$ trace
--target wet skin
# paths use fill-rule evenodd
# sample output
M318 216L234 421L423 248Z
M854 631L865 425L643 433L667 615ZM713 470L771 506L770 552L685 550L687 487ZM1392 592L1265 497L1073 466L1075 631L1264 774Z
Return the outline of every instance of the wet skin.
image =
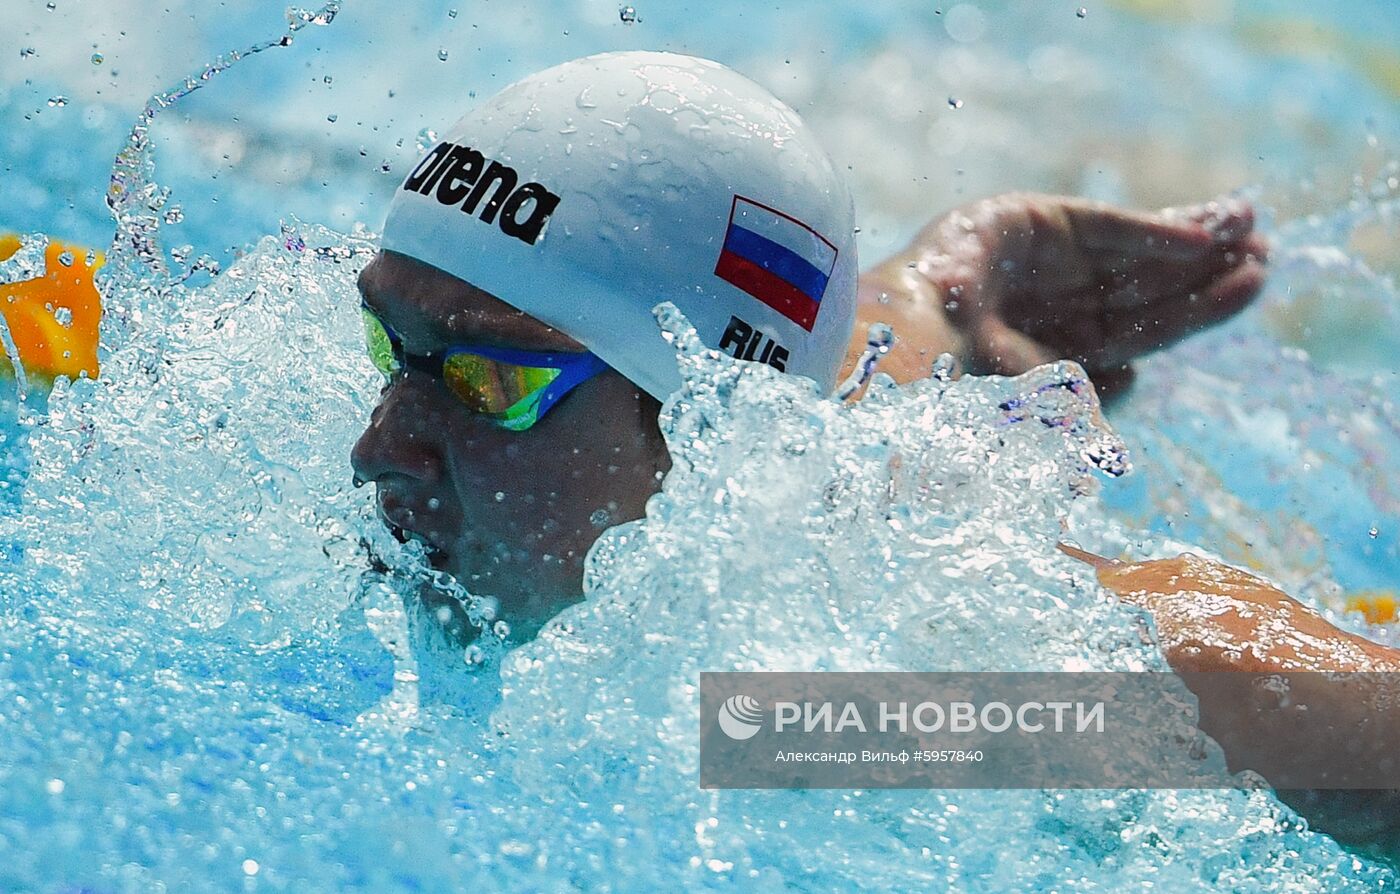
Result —
M1170 343L1243 308L1261 286L1264 243L1253 234L1249 206L1214 204L1184 211L1144 214L1062 197L1013 194L962 207L929 225L907 250L864 275L847 369L864 349L869 322L890 322L898 341L880 368L903 383L925 377L938 354L952 352L963 369L1015 374L1061 356L1078 360L1103 381L1124 382L1130 358ZM499 597L508 620L540 622L580 597L583 560L601 527L638 518L670 462L657 425L658 402L611 370L581 385L527 432L509 432L465 411L438 378L410 370L388 385L351 458L358 480L376 483L381 514L391 527L429 543L438 565L475 593ZM536 350L583 350L574 340L463 281L402 255L382 251L359 277L363 299L403 340L407 352L428 355L451 345L489 344Z

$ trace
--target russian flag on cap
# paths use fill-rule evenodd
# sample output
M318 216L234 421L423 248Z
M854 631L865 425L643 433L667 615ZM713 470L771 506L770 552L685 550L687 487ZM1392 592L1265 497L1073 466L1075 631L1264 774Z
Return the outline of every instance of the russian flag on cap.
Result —
M837 247L812 228L794 218L775 209L740 196L735 196L724 243L715 271L716 275L772 308L810 332L813 328L818 310L838 255Z

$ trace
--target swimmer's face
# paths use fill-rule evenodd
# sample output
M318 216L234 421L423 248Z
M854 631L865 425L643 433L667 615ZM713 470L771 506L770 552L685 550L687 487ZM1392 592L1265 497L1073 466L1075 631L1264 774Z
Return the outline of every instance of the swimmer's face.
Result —
M421 539L432 548L435 566L454 575L472 593L499 597L505 618L518 622L541 621L580 597L584 555L604 527L640 517L669 460L657 423L659 403L611 368L573 389L528 431L508 431L466 409L438 377L411 369L399 374L384 390L367 428L351 452L357 478L376 483L380 516L399 533ZM432 355L452 346L491 345L538 351L583 351L579 343L465 282L405 256L385 251L378 255L358 278L363 301L400 337L407 354Z

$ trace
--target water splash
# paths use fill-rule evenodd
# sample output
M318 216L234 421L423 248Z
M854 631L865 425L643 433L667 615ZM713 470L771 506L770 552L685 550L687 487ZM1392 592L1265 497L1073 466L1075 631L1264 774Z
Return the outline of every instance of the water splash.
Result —
M214 78L246 58L276 47L291 46L294 34L309 25L329 25L340 9L339 0L332 0L313 12L292 7L287 12L288 28L281 36L218 56L195 75L186 77L183 82L150 98L134 124L127 142L114 161L105 200L117 224L105 269L99 275L99 287L104 291L106 316L124 325L129 323L129 312L119 299L126 290L102 285L108 280L126 284L142 281L149 290L170 286L169 268L157 238L164 216L162 212L170 198L170 190L156 184L149 130L158 115L184 97L201 89ZM185 271L184 278L194 271Z
M485 636L464 651L423 607L423 588L469 603L477 626L495 627L492 610L426 569L414 547L392 542L348 480L345 456L373 401L374 374L360 351L352 276L373 249L373 238L293 224L202 288L171 271L150 229L154 263L108 285L140 337L108 336L110 382L61 384L34 438L35 470L20 519L0 522L0 538L25 547L0 565L0 724L7 732L0 825L24 829L23 847L0 847L0 887L148 890L235 886L252 876L269 887L351 890L766 887L958 890L1374 890L1390 878L1307 831L1266 793L820 792L714 793L695 790L695 679L699 669L1161 668L1135 613L1117 605L1051 547L1065 528L1089 545L1129 540L1094 497L1100 473L1126 470L1126 454L1073 364L1054 365L1018 379L952 379L945 364L929 381L905 389L876 374L865 401L845 409L801 382L706 351L681 318L662 317L685 372L686 389L665 407L664 428L677 465L643 521L608 531L589 558L588 597L527 646L509 653ZM151 179L128 182L136 218L152 210ZM1180 413L1227 419L1229 408L1182 399Z
M346 457L378 390L359 333L353 277L375 247L372 237L294 224L268 239L206 287L184 288L177 306L148 291L125 296L167 345L156 374L126 376L142 355L135 345L113 351L110 380L59 387L50 418L32 432L34 469L19 518L0 521L0 536L24 544L23 557L0 567L0 720L8 734L0 822L25 824L28 850L0 862L0 886L130 888L236 885L253 859L263 883L357 890L614 887L678 890L742 884L992 891L1075 885L1076 890L1124 891L1202 879L1264 891L1368 891L1380 871L1352 861L1263 793L819 792L696 792L696 675L700 669L1162 668L1160 655L1141 638L1138 614L1103 597L1090 575L1052 548L1065 531L1095 544L1116 530L1094 497L1101 458L1125 455L1074 364L1057 364L1016 379L938 377L903 388L876 374L863 401L842 406L803 381L707 350L673 308L660 313L686 382L661 420L675 464L643 520L607 530L588 558L587 597L514 652L486 634L469 646L445 635L424 589L468 603L475 624L494 630L501 618L425 566L416 546L394 543L350 480ZM838 835L842 848L812 848Z

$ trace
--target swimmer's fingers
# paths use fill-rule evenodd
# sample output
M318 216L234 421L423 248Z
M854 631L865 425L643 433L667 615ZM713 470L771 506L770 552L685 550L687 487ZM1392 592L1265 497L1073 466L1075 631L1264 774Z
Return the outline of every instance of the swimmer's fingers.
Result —
M1244 261L1216 276L1196 290L1168 296L1140 307L1118 309L1106 307L1104 316L1105 350L1098 362L1109 365L1169 346L1195 332L1229 318L1247 307L1263 287L1266 277L1264 265L1258 258L1247 257Z
M1198 262L1250 235L1254 224L1254 212L1249 204L1241 200L1225 200L1185 209L1171 209L1156 213L1134 211L1082 200L1068 200L1063 208L1077 241L1106 274L1122 272L1137 262L1153 259L1182 262Z
M1190 299L1189 295L1202 293L1213 282L1252 261L1262 264L1267 261L1268 244L1257 234L1248 234L1227 245L1218 245L1209 254L1188 261L1157 258L1139 260L1105 276L1102 288L1103 304L1111 311L1126 311L1159 303Z

